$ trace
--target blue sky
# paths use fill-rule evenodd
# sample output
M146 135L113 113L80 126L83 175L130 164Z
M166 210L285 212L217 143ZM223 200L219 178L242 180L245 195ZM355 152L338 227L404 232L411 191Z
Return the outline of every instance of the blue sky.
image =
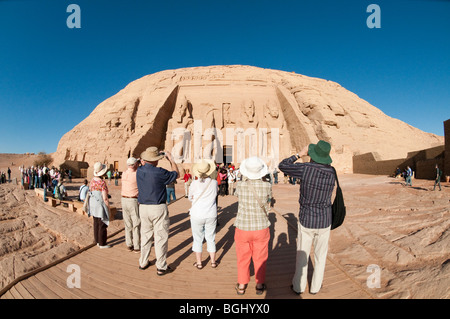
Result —
M315 0L272 0L148 1L60 0L45 1L33 0L0 0L0 153L54 152L61 137L89 115L96 106L122 89L129 83L143 76L163 70L197 66L240 64L287 71L335 81L389 115L427 132L443 135L443 121L450 118L450 1L442 0ZM69 29L66 24L68 4L77 3L81 9L81 29ZM378 4L381 10L381 29L370 29L365 22L371 13L366 12L368 4Z

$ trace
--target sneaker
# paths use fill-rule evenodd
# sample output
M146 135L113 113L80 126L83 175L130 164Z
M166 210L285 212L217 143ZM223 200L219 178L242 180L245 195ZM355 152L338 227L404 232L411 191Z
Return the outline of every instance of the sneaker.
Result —
M133 251L134 247L132 246L127 246L127 250L131 252Z
M138 249L132 251L135 253L140 253L140 250Z
M111 248L111 246L109 245L100 246L99 244L99 248L102 249Z

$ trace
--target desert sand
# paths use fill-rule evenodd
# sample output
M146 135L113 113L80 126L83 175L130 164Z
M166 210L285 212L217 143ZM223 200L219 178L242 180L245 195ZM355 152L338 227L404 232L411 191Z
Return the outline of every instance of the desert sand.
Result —
M385 176L342 174L339 176L347 208L347 218L341 227L332 231L330 242L329 255L357 280L364 283L371 277L374 269L379 269L380 286L369 288L374 295L380 298L450 298L450 252L448 248L450 243L450 185L442 182L442 191L433 191L433 181L414 179L412 187L406 187L403 180ZM92 243L92 220L77 214L37 203L43 201L35 195L34 191L25 191L13 183L0 185L0 288L22 275ZM298 186L283 184L273 186L276 200L275 208L278 212L296 217L298 209ZM32 165L33 156L0 154L0 170L5 170L13 161L15 165L11 167L13 180L19 176L18 165ZM112 204L119 208L116 220L111 223L108 232L113 232L123 227L120 210L120 187L111 182L110 187ZM82 179L75 179L72 184L67 184L70 197L75 198ZM183 184L177 183L177 195L183 194Z

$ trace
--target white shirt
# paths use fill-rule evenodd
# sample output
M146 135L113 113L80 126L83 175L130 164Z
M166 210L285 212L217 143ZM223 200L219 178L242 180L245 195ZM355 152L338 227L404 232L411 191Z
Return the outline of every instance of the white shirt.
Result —
M234 172L231 170L228 172L228 181L231 182L235 182L236 177Z
M193 180L189 188L189 195L188 199L193 202L193 204L190 210L190 215L195 218L198 219L214 218L217 217L217 209L216 202L218 186L217 181L210 178L206 178L206 179L202 181L198 179Z

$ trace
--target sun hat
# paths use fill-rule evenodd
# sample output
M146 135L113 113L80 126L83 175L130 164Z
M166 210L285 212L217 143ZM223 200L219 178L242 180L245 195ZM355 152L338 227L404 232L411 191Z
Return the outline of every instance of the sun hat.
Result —
M199 177L204 174L205 175L209 176L213 174L216 170L216 166L214 161L210 159L203 159L203 160L199 162L194 164L192 168L192 174L197 177Z
M240 166L240 173L244 176L250 179L259 179L263 177L269 173L268 168L265 162L260 158L256 156L243 160Z
M133 157L131 157L127 159L127 165L129 166L133 166L137 161L137 159Z
M148 147L143 153L142 151L140 158L148 162L152 162L157 161L163 158L165 156L161 154L160 153L157 147L153 146L152 147Z
M94 165L94 176L100 177L101 176L105 174L107 170L107 166L106 165L99 162L96 162Z
M314 162L328 165L332 163L332 159L329 155L331 150L331 146L329 143L322 140L318 140L320 141L316 144L310 144L308 148L308 154Z

